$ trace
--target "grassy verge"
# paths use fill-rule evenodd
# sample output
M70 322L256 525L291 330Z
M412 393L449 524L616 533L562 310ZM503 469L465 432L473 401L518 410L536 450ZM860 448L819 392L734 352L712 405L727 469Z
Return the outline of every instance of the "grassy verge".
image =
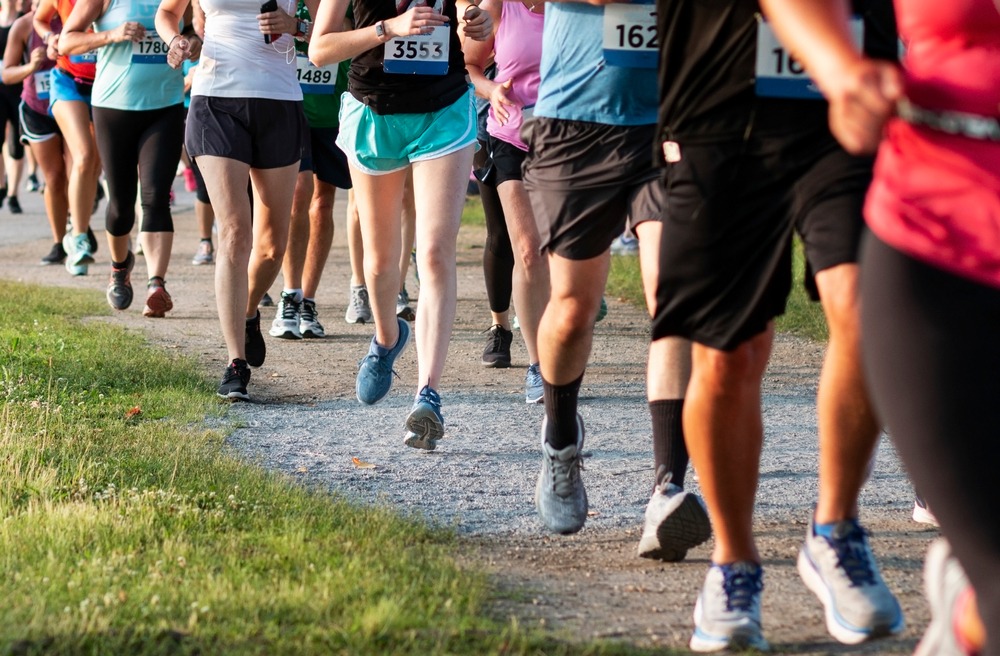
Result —
M804 260L801 244L796 240L793 252L793 288L788 300L785 314L777 319L776 326L777 331L798 335L817 341L826 341L828 337L827 326L820 305L810 300L802 285L804 273ZM623 299L640 307L645 307L638 261L637 256L615 256L612 261L607 288L608 295Z
M356 507L240 461L228 454L221 431L205 429L205 420L224 412L193 363L149 348L140 338L101 321L80 319L109 312L98 296L0 282L0 462L6 463L0 485L0 647L1 653L176 654L334 654L639 653L621 645L576 645L488 619L489 583L481 573L460 569L451 555L462 545L454 536L382 509Z

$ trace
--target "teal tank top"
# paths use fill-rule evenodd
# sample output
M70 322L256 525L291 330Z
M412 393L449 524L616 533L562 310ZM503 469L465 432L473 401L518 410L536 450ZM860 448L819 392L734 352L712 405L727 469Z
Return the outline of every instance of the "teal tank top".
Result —
M158 0L111 0L106 12L95 21L95 29L99 31L111 30L128 21L141 22L146 29L145 39L138 42L130 41L103 46L98 52L96 74L92 92L92 105L96 107L135 111L158 109L184 103L182 69L171 69L166 62L167 47L155 31L154 18L159 4Z

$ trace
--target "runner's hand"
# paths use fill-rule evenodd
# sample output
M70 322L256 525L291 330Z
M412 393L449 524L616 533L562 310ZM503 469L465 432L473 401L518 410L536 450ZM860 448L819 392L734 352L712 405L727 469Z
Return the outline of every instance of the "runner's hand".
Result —
M389 37L409 36L432 33L433 28L447 24L448 18L431 7L423 6L417 6L398 16L384 21L384 26Z
M58 47L59 33L52 33L49 37L46 52L48 58L54 60L59 56Z
M862 58L844 70L832 87L824 89L830 104L829 117L831 131L845 149L855 155L870 154L876 151L881 140L885 124L895 111L895 106L902 94L903 85L899 69L893 64Z
M475 4L471 4L466 9L463 16L464 23L463 32L467 37L477 41L485 41L491 37L493 33L493 20L489 13L482 10Z
M512 79L508 79L506 82L494 84L490 94L490 101L494 116L501 126L506 125L510 118L510 114L508 107L517 105L508 97L512 84Z
M37 70L40 66L46 56L46 48L43 46L39 46L32 50L29 57L29 62L32 66L32 70Z
M274 11L261 14L257 16L259 28L261 33L271 35L272 41L276 40L283 34L295 34L297 27L297 19L280 8Z
M142 24L137 22L126 22L112 30L111 37L112 42L118 43L128 41L138 42L144 38L146 30Z
M192 41L181 34L171 40L167 55L167 62L170 67L174 69L179 68L184 61L192 58ZM199 40L198 50L200 54L200 38Z

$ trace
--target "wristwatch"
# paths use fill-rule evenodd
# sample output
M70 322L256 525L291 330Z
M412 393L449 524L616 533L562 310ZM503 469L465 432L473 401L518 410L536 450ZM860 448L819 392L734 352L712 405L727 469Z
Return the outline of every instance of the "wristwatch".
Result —
M305 20L297 20L296 25L296 31L293 37L300 39L304 39L307 37L310 25L309 21Z
M385 23L384 20L379 20L375 25L375 32L380 41L385 41L386 39Z

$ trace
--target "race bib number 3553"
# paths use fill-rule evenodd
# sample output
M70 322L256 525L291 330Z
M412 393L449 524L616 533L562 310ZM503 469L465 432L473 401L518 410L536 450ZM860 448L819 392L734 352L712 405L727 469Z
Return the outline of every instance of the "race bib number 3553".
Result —
M603 52L605 61L610 65L637 68L656 68L658 63L658 44L656 24L656 10L654 4L638 2L629 4L610 4L605 7L603 25Z
M448 71L450 32L448 26L436 26L431 34L397 37L385 42L383 69L387 73L404 74L445 75Z

